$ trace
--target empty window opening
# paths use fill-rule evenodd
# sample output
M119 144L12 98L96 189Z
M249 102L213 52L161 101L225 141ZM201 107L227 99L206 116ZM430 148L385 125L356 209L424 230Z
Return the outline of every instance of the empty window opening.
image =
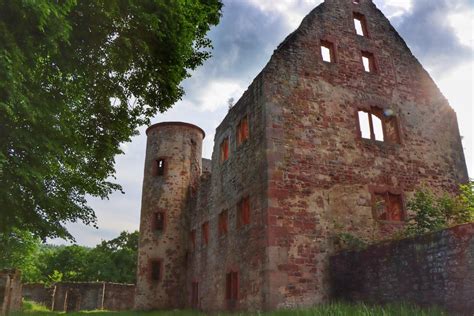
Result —
M374 56L372 53L366 52L362 52L362 61L364 69L367 72L375 72L376 70L375 65L375 61Z
M333 43L326 41L321 41L321 53L323 61L331 63L335 62L334 46Z
M221 162L222 162L226 161L229 157L229 139L227 136L222 142L220 147L221 151Z
M360 4L360 0L353 0L353 3L356 4Z
M151 280L154 281L160 281L162 272L161 261L159 260L152 260L150 266Z
M403 205L402 198L400 194L393 194L389 192L384 192L382 193L375 193L374 200L374 207L375 215L376 219L380 220L391 221L403 221Z
M218 235L221 236L226 235L228 231L228 213L226 209L219 214L218 223Z
M156 233L160 233L164 230L165 222L165 216L164 212L156 212L153 214L152 227L154 232Z
M362 111L358 111L358 118L359 122L360 134L361 138L384 142L395 143L399 143L400 141L398 125L396 118L393 114L393 110L385 111L380 109L374 108L370 112Z
M237 127L237 133L236 137L237 141L237 145L239 145L245 142L249 137L249 130L248 119L246 115L239 123Z
M356 34L362 36L368 36L366 23L365 16L359 13L354 13L353 17Z
M237 227L241 227L241 226L250 224L250 210L249 197L244 197L246 198L241 199L238 204L237 207Z
M196 246L196 231L194 228L190 233L190 237L191 249L194 250L195 250Z
M159 176L163 176L165 172L165 160L163 159L159 159L157 162L157 175Z
M209 241L209 222L204 222L202 225L202 241L204 245L207 245Z
M199 307L199 283L197 282L192 282L191 295L191 307L195 309Z
M226 295L227 305L229 309L231 309L235 308L237 303L238 297L239 281L238 272L230 272L226 274Z

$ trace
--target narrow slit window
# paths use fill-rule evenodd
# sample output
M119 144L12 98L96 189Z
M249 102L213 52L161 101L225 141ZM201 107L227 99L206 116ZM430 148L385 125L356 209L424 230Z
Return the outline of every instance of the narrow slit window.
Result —
M362 52L362 63L365 71L367 72L371 72L371 73L376 71L374 55L372 53L366 52Z
M226 161L229 157L229 139L227 136L222 142L220 147L221 151L221 162L222 162Z
M236 306L238 298L239 280L238 272L233 272L226 273L226 295L227 305L229 309L234 309Z
M226 209L219 214L218 224L218 234L219 236L223 236L227 234L228 230L228 213Z
M153 215L152 226L153 230L155 233L159 233L163 232L165 224L165 216L164 212L155 212Z
M204 222L202 225L202 241L204 245L207 245L209 241L209 222Z
M159 260L153 260L150 265L151 279L153 281L160 281L162 272L161 261Z
M239 227L250 224L250 208L249 197L244 197L246 198L241 199L238 204L237 217L237 227Z
M367 31L367 27L366 23L365 16L359 13L354 13L353 17L356 34L358 35L367 37L368 36Z
M246 141L249 137L249 130L248 119L246 115L244 118L242 118L237 127L237 133L236 137L237 141L237 145L240 145Z
M159 159L157 162L157 175L159 176L163 176L165 173L165 160L163 159Z
M335 62L335 58L334 47L333 43L332 43L328 41L321 41L321 53L323 61L330 63L334 63Z
M190 239L191 249L194 251L196 247L196 231L194 228L190 233Z
M199 283L197 282L192 282L191 297L191 306L196 309L197 308L199 307Z

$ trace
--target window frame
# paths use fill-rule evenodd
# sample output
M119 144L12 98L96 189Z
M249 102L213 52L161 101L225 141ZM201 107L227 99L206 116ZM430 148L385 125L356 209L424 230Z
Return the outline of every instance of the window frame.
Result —
M164 157L159 157L153 161L152 171L152 175L156 177L164 177L167 175L168 171L168 158ZM163 163L163 167L159 168L160 161L164 162Z
M375 56L372 52L368 51L361 51L361 62L364 73L371 74L377 74L378 72L378 68ZM365 68L364 62L364 58L367 58L368 60L368 64L369 70L368 72Z
M237 204L237 228L240 228L247 225L250 225L251 221L250 214L250 197L247 195L240 199L238 203Z
M333 64L337 63L336 50L336 46L334 42L326 39L321 39L320 44L320 50L321 60L325 63L329 64ZM327 48L329 50L330 56L330 61L325 61L323 56L322 49L323 47Z
M228 234L228 210L224 210L218 214L218 236L221 237L222 237Z
M201 236L202 244L203 246L207 246L209 243L210 238L209 233L210 233L209 226L209 221L206 221L201 224Z
M165 232L166 226L166 221L167 223L166 216L166 212L161 210L159 210L152 213L152 218L151 222L152 226L151 228L153 233L158 234L162 234ZM162 214L162 222L161 229L158 229L157 224L158 226L157 216L158 214Z
M396 189L392 187L384 186L371 186L370 188L372 211L372 215L374 220L378 222L384 223L397 224L405 224L407 220L406 202L403 191L400 189ZM399 197L400 207L400 220L384 219L380 219L379 216L376 203L377 203L377 196L384 196L385 202L387 206L387 201L386 196L390 195ZM387 213L387 210L383 211Z
M226 273L225 282L226 280L225 289L226 293L225 294L226 303L228 310L232 310L238 307L237 306L239 298L240 280L239 275L239 271L235 270L230 270Z
M366 17L364 14L356 11L354 11L352 17L352 23L354 30L355 34L362 37L369 38L370 38L368 30L368 25ZM355 20L356 20L360 21L361 25L362 34L357 33L357 29L355 24Z
M394 114L388 117L384 113L385 109L375 106L373 106L368 108L366 107L357 108L355 112L355 117L357 124L357 134L359 139L370 142L387 144L398 145L402 144L401 128L400 123L398 116ZM359 116L359 112L363 112L368 114L369 119L370 135L370 139L362 137L362 128ZM372 117L372 115L376 116L380 120L382 124L383 141L377 140L375 136L375 132ZM391 123L393 129L395 129L394 134L390 134L389 135L387 125Z

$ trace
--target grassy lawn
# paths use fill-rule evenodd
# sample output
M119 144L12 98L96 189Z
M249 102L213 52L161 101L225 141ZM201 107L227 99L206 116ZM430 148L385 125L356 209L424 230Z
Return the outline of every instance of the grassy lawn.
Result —
M391 305L382 307L378 306L370 306L362 304L354 305L339 303L323 305L308 309L298 310L284 310L265 313L258 312L227 314L225 313L213 314L223 316L227 315L240 316L238 315L247 316L259 315L266 316L321 316L325 315L334 316L413 316L447 316L450 314L437 309L423 309L407 305ZM68 313L67 316L98 316L102 315L107 316L202 316L207 314L193 311L171 311L149 312L119 312L97 311L85 311L76 313ZM25 311L20 313L14 313L13 316L32 316L53 315L66 314L48 311L45 307L29 302L25 302L24 307Z

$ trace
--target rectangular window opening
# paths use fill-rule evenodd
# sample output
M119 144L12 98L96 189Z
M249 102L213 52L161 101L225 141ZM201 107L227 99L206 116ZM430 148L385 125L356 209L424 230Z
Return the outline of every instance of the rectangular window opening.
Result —
M165 216L164 212L155 212L153 215L152 225L154 233L155 232L160 233L164 230L165 222Z
M249 130L248 119L246 115L244 118L242 118L237 127L237 145L239 145L245 142L249 137Z
M237 227L241 227L241 226L250 224L250 210L249 197L245 197L238 203L237 222Z
M218 234L219 236L223 236L227 234L228 230L228 213L226 209L219 214L218 222Z
M204 245L207 245L209 241L209 222L204 222L202 225L202 241Z
M367 37L367 27L366 23L365 16L359 13L354 13L353 17L356 34L358 35Z
M151 262L150 270L151 274L151 277L152 281L160 281L161 279L161 272L162 274L161 267L161 261L159 260L154 260L152 261Z
M194 228L190 233L190 237L191 249L194 250L195 250L196 246L196 231Z
M370 72L371 73L376 71L374 55L372 53L366 52L362 52L362 61L364 69L366 72Z
M391 109L385 110L374 108L370 112L362 111L358 111L358 118L361 138L390 143L400 143L400 135L397 120Z
M199 283L197 282L192 282L191 297L191 304L194 309L198 308L199 306Z
M220 147L221 151L221 162L222 162L226 161L229 157L229 139L227 136L222 142Z
M226 295L227 305L229 309L234 309L236 306L238 298L239 281L238 272L230 272L226 274Z
M157 175L159 176L163 176L165 173L165 160L163 159L159 159L157 162Z
M376 219L380 220L389 221L403 221L403 203L402 198L400 194L393 194L389 192L384 192L382 193L375 193L374 199L375 203L374 207Z
M334 47L333 43L332 43L328 41L321 41L321 53L323 61L331 63L335 62L335 58Z

